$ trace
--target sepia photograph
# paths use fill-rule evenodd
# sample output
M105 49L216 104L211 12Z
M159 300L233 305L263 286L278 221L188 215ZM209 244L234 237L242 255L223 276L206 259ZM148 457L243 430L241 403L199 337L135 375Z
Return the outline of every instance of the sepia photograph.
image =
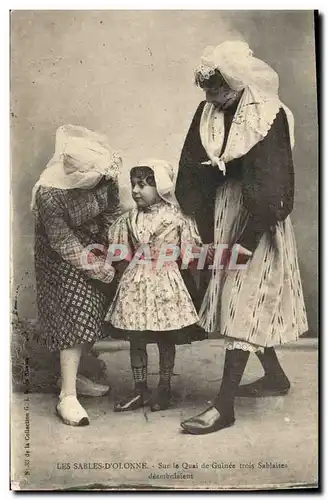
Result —
M314 490L319 488L318 237L318 119L319 13L309 10L90 10L10 10L10 63L11 281L10 489L14 491L220 491Z

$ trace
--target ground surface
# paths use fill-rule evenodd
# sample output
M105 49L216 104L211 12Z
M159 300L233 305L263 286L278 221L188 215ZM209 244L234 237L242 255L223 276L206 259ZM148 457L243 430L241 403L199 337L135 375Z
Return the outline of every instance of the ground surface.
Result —
M117 349L109 346L110 352L100 354L106 363L113 388L109 397L80 399L91 419L91 426L80 428L69 427L61 423L55 413L56 396L52 394L13 394L11 419L14 430L12 437L12 488L17 489L51 489L128 487L177 488L247 488L312 485L317 482L318 435L317 437L317 355L316 342L309 339L277 351L292 384L292 389L286 397L259 399L237 399L236 404L236 422L233 427L208 436L192 436L181 434L179 427L180 421L203 409L218 389L222 373L224 354L221 340L212 340L178 348L174 382L174 388L180 398L171 409L157 413L140 411L117 415L112 411L113 403L131 388L128 352L125 344ZM256 358L252 354L243 381L250 381L263 374ZM150 347L150 385L155 387L157 379L157 350ZM144 462L146 469L130 470L130 462ZM283 468L272 468L273 463L286 464ZM266 462L271 463L271 467L260 467ZM31 456L23 456L27 449Z

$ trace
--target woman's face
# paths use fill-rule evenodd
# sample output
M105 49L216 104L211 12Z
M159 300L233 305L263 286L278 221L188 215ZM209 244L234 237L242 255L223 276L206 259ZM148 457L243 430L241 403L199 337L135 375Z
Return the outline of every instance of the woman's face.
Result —
M213 104L214 106L223 111L230 107L239 97L240 93L232 90L225 81L221 75L217 74L216 73L215 78L210 78L207 83L206 81L202 84L202 88L205 92L206 96L206 101Z
M216 90L206 90L206 101L213 104L214 106L223 111L230 107L236 100L237 96L236 92L235 92L230 89L221 88Z
M156 187L148 184L146 179L141 178L132 176L131 178L132 196L138 207L145 208L157 203L161 200L160 196L158 194Z

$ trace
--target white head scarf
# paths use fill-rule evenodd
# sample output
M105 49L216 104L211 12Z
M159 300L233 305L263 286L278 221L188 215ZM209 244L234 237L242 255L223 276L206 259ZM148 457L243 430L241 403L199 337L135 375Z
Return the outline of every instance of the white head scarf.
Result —
M246 42L238 41L227 41L215 47L210 46L206 48L202 57L200 65L195 72L203 74L204 78L208 78L218 69L220 73L226 81L230 88L236 91L242 90L248 86L256 87L261 90L261 93L271 97L278 95L279 78L276 72L268 65L264 62L254 57L253 53Z
M246 154L256 143L264 139L271 127L280 108L284 108L288 120L291 143L292 148L294 144L294 120L291 111L280 101L278 93L279 81L277 73L266 63L254 57L247 43L240 41L227 41L216 47L206 47L201 62L196 70L197 78L203 81L207 79L218 70L230 88L238 92L243 90L243 94L239 102L230 130L225 150L220 154L223 141L224 129L224 123L223 112L217 110L213 104L207 102L204 108L201 120L200 129L201 140L210 158L210 163L218 166L225 174L225 163ZM219 139L215 146L211 140L211 133L214 117L218 119Z
M178 206L178 202L175 195L174 171L171 164L163 160L149 158L144 160L137 163L136 167L149 167L153 171L156 184L157 191L159 195L162 199L168 203Z
M89 130L85 127L70 125L65 125L58 128L56 134L56 141L55 154L49 162L34 187L32 194L31 209L35 210L35 199L37 190L40 186L57 188L66 190L79 188L84 189L89 189L97 185L103 176L116 180L122 165L122 160L118 154L111 149L106 136Z

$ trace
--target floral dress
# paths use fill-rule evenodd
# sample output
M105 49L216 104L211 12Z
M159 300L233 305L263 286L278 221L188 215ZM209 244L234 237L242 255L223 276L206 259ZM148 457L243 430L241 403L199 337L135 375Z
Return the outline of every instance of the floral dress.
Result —
M180 249L185 245L199 246L202 242L193 219L184 216L178 207L162 201L144 210L134 209L122 215L111 227L109 233L109 243L127 245L133 254L144 245L149 249L149 253L145 252L136 265L129 265L124 272L120 281L116 294L107 314L106 319L114 329L111 333L112 337L129 339L138 334L143 336L150 342L156 342L159 336L164 335L171 338L175 344L185 343L206 338L203 330L197 325L198 315L180 272L178 261L166 262L159 266L159 256L165 244L172 244Z

